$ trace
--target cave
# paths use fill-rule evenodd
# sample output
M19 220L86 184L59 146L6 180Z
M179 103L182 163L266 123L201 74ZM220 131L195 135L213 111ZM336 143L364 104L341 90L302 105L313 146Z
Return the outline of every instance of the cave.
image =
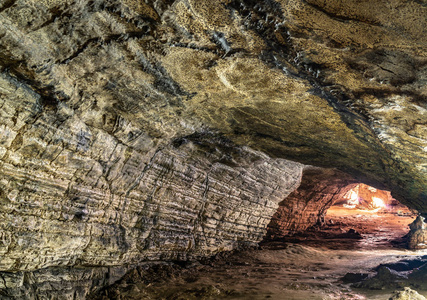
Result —
M329 249L366 249L415 248L413 244L409 245L411 239L410 226L416 219L418 212L410 209L392 197L390 191L384 191L362 183L353 183L345 185L349 182L328 177L328 173L322 170L320 177L317 172L315 177L307 171L308 178L303 178L300 187L283 201L279 203L279 207L267 227L267 234L264 238L262 245L282 244L284 241L313 246L319 248L323 247ZM298 214L298 218L292 217ZM336 177L336 172L332 173Z
M424 299L427 294L427 224L427 87L426 0L367 1L337 0L0 0L0 299L36 300L155 299L375 299Z

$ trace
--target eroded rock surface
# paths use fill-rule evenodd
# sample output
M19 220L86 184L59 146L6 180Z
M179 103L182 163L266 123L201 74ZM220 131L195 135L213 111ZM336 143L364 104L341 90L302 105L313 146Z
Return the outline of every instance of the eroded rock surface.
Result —
M408 287L406 287L401 291L396 291L393 297L389 298L389 300L404 300L408 299L421 300L425 300L426 298L418 293L418 292Z
M66 156L66 164L54 160L44 168L52 174L51 180L40 180L42 166L37 166L38 171L21 165L21 173L6 171L14 167L12 163L4 162L2 190L6 197L2 203L2 225L1 266L4 280L1 287L13 290L21 288L26 282L12 279L17 276L9 272L30 271L59 265L85 267L98 266L135 265L147 260L187 260L211 255L219 251L232 250L241 245L254 243L262 239L271 216L277 208L277 204L299 185L303 165L280 159L272 159L265 155L246 148L240 148L222 141L208 138L198 136L175 141L174 145L155 152L148 161L138 152L117 157L112 165L103 167L92 156ZM73 179L74 172L83 172L78 166L86 166L84 175ZM123 174L135 172L136 176L116 176L118 170ZM24 162L18 149L15 157L20 161ZM38 197L30 196L32 189L36 189ZM90 181L98 188L87 186ZM69 168L69 173L64 173L65 166ZM56 195L50 192L56 188Z
M325 169L306 166L303 171L302 182L298 189L293 192L285 199L279 203L279 207L273 216L268 226L267 239L273 239L302 232L315 225L323 225L326 212L335 202L342 200L344 195L355 185L354 179L347 175L339 171L332 169Z
M262 1L211 1L55 0L8 0L0 3L0 139L1 271L20 272L60 266L105 266L135 264L148 259L188 259L232 248L241 242L255 243L261 239L278 203L299 186L302 165L290 161L321 167L335 168L355 179L391 191L397 199L422 213L427 213L427 178L426 83L427 77L425 1L335 1L298 0Z
M408 247L411 249L426 249L427 247L427 227L425 221L424 223L425 218L421 216L418 216L415 220L414 222L409 225L410 229L410 231L408 235Z

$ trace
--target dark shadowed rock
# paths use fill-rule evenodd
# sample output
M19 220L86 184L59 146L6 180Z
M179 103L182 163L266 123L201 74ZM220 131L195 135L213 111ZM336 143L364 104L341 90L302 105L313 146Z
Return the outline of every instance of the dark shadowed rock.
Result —
M369 276L369 274L363 273L347 273L342 279L343 282L346 283L356 283L361 281L365 279Z
M426 298L418 293L418 292L408 287L405 287L403 291L395 291L394 294L389 300L425 300Z

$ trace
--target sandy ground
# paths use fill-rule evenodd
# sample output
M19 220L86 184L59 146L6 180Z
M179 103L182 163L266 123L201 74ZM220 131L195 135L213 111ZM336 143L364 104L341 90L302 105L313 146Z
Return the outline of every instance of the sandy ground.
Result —
M409 251L399 247L399 243L391 243L408 232L407 226L414 217L399 216L395 213L379 214L363 211L348 211L339 207L330 210L325 220L328 225L315 232L310 232L287 241L282 240L262 244L260 249L247 250L228 254L222 254L211 260L181 267L177 271L176 267L166 266L147 272L143 270L131 274L120 283L104 292L104 296L97 299L276 299L292 299L296 300L319 299L389 299L393 290L364 290L351 287L349 283L345 284L341 279L347 273L375 273L373 269L381 264L395 262L405 259L418 259L423 255L427 255L427 251ZM361 234L346 234L350 228ZM417 292L427 296L427 290Z

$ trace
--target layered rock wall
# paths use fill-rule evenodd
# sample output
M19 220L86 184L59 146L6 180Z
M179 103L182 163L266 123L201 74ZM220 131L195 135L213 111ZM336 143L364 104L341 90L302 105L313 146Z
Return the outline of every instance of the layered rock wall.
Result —
M115 272L126 270L126 265L135 265L148 260L186 260L209 255L260 241L265 234L267 225L279 202L299 186L303 165L282 159L275 159L246 147L239 147L227 140L208 133L191 135L173 140L170 144L151 149L152 141L123 120L117 123L113 132L86 124L63 103L56 112L41 109L39 103L40 97L9 77L2 77L4 92L2 116L0 203L1 228L0 261L1 276L0 287L6 295L15 296L35 284L38 288L52 284L60 289L60 285L48 272L53 272L78 284L78 278L96 274L101 278L91 281L108 282L98 267L123 266ZM88 285L81 288L83 294L96 284L88 280ZM70 271L66 266L76 266L76 271Z
M325 169L308 166L304 168L301 186L280 203L277 211L273 216L268 226L268 231L266 239L273 239L300 233L309 228L315 225L322 225L327 210L336 202L342 200L347 191L356 185L355 180L348 175L333 169Z
M62 111L64 103L71 110L67 113L77 113L84 124L112 132L120 139L134 139L142 132L146 151L177 136L181 137L207 128L219 131L238 144L246 145L274 156L323 167L335 167L356 177L361 181L393 192L396 198L420 211L427 211L423 203L427 198L425 121L426 117L426 45L425 40L426 6L419 1L405 1L381 2L363 1L356 5L351 1L229 1L138 1L126 0L92 1L12 1L4 2L0 8L1 64L2 76L10 76L40 97L38 104L43 110ZM114 126L124 124L127 129L121 132ZM69 119L64 125L73 130L74 125Z
M426 5L421 1L355 1L247 0L240 1L180 0L175 1L91 0L12 0L0 2L0 255L0 271L19 272L66 266L106 266L134 264L147 260L188 259L230 249L242 242L256 242L261 238L278 202L289 203L282 208L288 228L307 228L335 192L326 190L327 183L307 183L301 195L284 198L298 186L302 166L298 163L339 169L361 182L392 191L395 198L422 213L427 213L426 130ZM9 272L0 284L12 288L11 284ZM324 186L324 196L317 198L312 192Z

